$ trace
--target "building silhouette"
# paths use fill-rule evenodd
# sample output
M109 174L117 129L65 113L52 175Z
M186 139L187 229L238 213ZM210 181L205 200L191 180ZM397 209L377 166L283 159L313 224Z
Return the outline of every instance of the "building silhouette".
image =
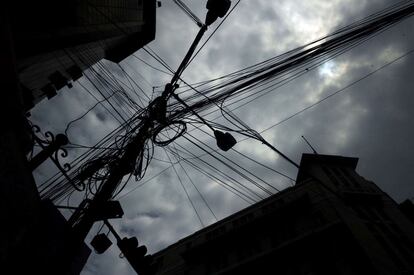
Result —
M67 0L19 1L13 2L10 12L10 21L16 58L16 67L23 95L25 110L30 109L45 97L49 99L56 95L57 91L66 86L71 88L73 82L82 76L82 72L103 58L118 63L151 41L155 38L155 0L91 0L85 1Z
M73 81L81 77L84 71L103 58L117 63L155 38L155 16L156 0L58 0L26 1L5 1L0 13L0 81L3 93L0 103L0 120L2 127L0 134L0 150L2 157L0 164L0 175L1 213L5 220L1 228L0 253L0 274L79 274L83 267L91 251L82 241L76 254L69 250L74 241L67 223L53 204L41 200L27 155L33 147L34 132L27 121L26 112L45 97L52 98L58 90L66 86L71 87Z
M170 246L154 255L159 275L192 274L351 274L414 274L414 224L408 220L399 209L397 203L372 182L361 177L355 170L358 159L349 157L303 154L295 186L287 189L195 233Z

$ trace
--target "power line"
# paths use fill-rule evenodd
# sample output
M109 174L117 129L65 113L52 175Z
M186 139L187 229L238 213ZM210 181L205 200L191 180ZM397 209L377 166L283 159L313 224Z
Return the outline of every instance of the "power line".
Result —
M64 131L65 135L68 136L68 132L73 123L74 123L82 119L91 111L99 105L106 101L108 99L102 99L92 106L84 113L77 118L74 119L69 122L66 127ZM112 97L115 93L109 96ZM81 86L84 88L86 88L83 85Z
M210 173L206 171L199 166L198 167L195 163L185 160L184 160L187 164L187 165L191 166L202 174L209 178L220 186L221 186L244 201L250 205L257 202L257 200L252 197L248 194L244 193L240 190L236 189L235 187L230 185L224 181L218 178L217 176Z
M196 190L199 195L203 201L205 205L206 205L210 212L212 214L216 221L218 221L218 219L213 211L207 201L202 194L194 182L189 175L186 170L181 163L182 162L178 162L178 163L186 175L188 179L193 186Z
M205 174L221 183L226 187L228 187L232 190L237 192L237 193L242 195L252 201L257 202L257 199L253 198L256 197L262 199L261 195L256 192L256 191L245 185L227 173L214 166L211 162L206 161L201 158L196 156L185 147L177 143L175 144L182 149L184 153L188 154L194 157L192 160L197 160L201 162L203 166L207 167L212 171L221 176L225 179L231 182L236 186L240 186L244 190L249 192L249 194L228 184L207 172L199 167L197 170L201 169ZM192 143L211 156L226 166L226 164L221 160L196 143L194 143L190 140L191 144ZM191 166L195 165L194 161L190 161L185 158L181 159ZM228 165L229 168L237 173L236 169Z
M178 6L195 22L199 27L202 27L203 23L202 22L191 10L187 5L180 0L173 0L177 5Z
M345 91L349 88L362 81L366 79L385 68L402 59L406 57L414 52L414 49L413 49L398 57L376 69L372 71L360 78L352 82L344 87L329 95L302 109L298 111L278 122L260 131L260 133L262 133L271 129L283 123L304 112L316 106L330 98L336 95Z
M139 57L135 54L132 54L132 56L140 61L154 70L161 72L167 75L172 76L173 74L174 73L168 72L167 72L156 67L147 62ZM152 57L158 61L159 60L154 57L155 56L149 55Z
M251 183L259 189L261 189L261 190L269 195L273 194L270 192L251 178L239 171L230 165L229 163L225 162L216 156L215 157L212 153L211 155L212 157L217 160L223 164L231 170L236 173L243 178ZM252 189L244 185L242 185L244 188L256 196L261 199L262 199L266 198L263 195L258 193ZM196 139L197 142L192 141L192 140L185 136L183 137L199 148L205 151L205 152L209 152L208 151L199 145L200 141Z
M212 175L214 174L208 172L203 168L195 164L195 162L191 161L186 158L182 158L183 161L194 168L198 171L214 181L232 193L236 195L242 199L250 204L253 202L259 201L250 195L261 197L256 192L235 179L227 173L224 172L219 169L211 164L211 163L206 161L201 158L197 157L191 152L186 148L178 144L175 144L178 146L186 153L193 156L193 160L197 160L201 162L204 167L208 167L212 171L217 174L217 175ZM219 175L226 179L234 184L233 186L218 178ZM240 186L245 190L249 191L249 194L240 189L238 189L234 186Z
M174 165L172 165L172 169L173 168L176 175L186 195L186 196L190 203L201 225L204 229L205 226L194 204L190 197L188 192L185 187ZM171 160L167 152L166 153L167 157Z
M167 106L168 121L182 121L197 112L201 112L219 104L223 105L224 101L246 93L254 94L261 85L273 85L272 80L280 80L282 76L288 78L290 73L306 64L314 64L325 58L334 56L355 43L373 35L409 16L413 11L413 5L403 7L381 13L376 17L371 17L347 28L344 28L325 39L291 51L282 57L276 57L239 73L231 75L221 83L208 87L199 94L187 97L185 101L192 102L190 106L185 108L180 107L180 102L172 102ZM119 150L99 150L93 149L76 161L79 165L82 160L87 160L87 164L72 173L76 175L81 175L91 169L93 176L86 182L80 177L74 178L78 184L86 184L85 195L92 194L100 188L101 184L108 176L109 167L116 164L119 159L128 151L128 146L148 120L152 105L125 119L122 115L129 115L136 106L132 103L122 87L113 76L102 64L97 64L103 68L103 75L93 70L102 87L102 91L97 88L104 98L120 88L119 101L114 102L120 106L123 101L132 109L123 110L124 114L118 114L119 118L124 118L123 127L103 140L99 147L109 146ZM231 163L220 154L208 152L206 148L212 149L194 136L189 135L192 139L184 137L242 178L251 183L265 193L271 192L245 173L238 169L244 170L235 163ZM150 139L153 132L147 131L140 155L136 159L136 163L131 171L142 177L153 155L151 151L157 143L154 136L152 142ZM59 199L73 191L64 179L54 186L48 184L46 195ZM261 137L238 120L240 132L252 137ZM250 194L262 199L264 195L246 186L238 185ZM149 48L154 58L168 68L164 60ZM94 164L98 168L92 169Z
M118 197L118 200L122 199L131 194L131 193L135 191L139 188L143 186L147 183L151 181L161 175L168 171L172 166L174 164L171 164L171 165L167 167L155 175L141 183L124 194Z
M211 38L225 21L228 17L238 5L239 4L241 0L238 0L238 1L226 15L223 19L215 29L206 40L198 50L193 56L187 64L186 67L188 67L194 59L204 47Z

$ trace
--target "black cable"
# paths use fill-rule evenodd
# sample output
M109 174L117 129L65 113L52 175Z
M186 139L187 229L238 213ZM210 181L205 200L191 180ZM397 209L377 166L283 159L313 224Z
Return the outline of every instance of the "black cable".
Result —
M68 135L68 131L72 125L74 123L82 119L91 111L96 107L101 104L103 104L101 103L107 100L105 99L101 99L103 100L99 101L87 110L87 111L77 118L70 121L67 125L64 131L64 133L67 137ZM114 93L110 96L110 97L114 95Z
M251 194L260 198L260 196L253 190L235 179L227 173L224 172L219 169L211 164L211 163L204 160L200 158L198 158L186 148L178 144L177 144L184 152L194 157L193 160L199 160L204 167L208 167L212 171L226 179L231 182L236 186L239 186L251 193L249 194L231 185L220 179L216 176L208 172L204 169L196 165L194 161L191 161L185 158L182 159L182 160L220 185L222 185L224 188L238 196L247 202L246 199L250 200L250 203L259 201L250 195Z
M216 153L221 157L227 161L228 162L223 162L225 165L235 171L233 167L231 167L229 163L231 163L239 168L248 174L265 184L265 185L274 189L274 187L261 178L251 172L224 155L220 153L217 151ZM273 193L266 188L264 187L256 181L252 179L248 176L242 172L238 171L238 174L242 176L244 178L249 181L261 190L268 195L273 195ZM187 134L190 136L198 142L201 143L201 140L190 134ZM202 144L210 149L212 149L209 145L205 144Z
M187 99L192 101L191 110L200 112L220 103L232 97L245 93L249 90L268 84L273 85L271 81L298 68L307 62L314 62L320 60L324 56L333 56L356 41L360 41L381 31L409 16L413 13L413 4L402 6L394 6L398 8L380 13L367 19L342 29L319 43L300 50L294 50L282 58L270 60L248 70L230 76L224 83L212 86L201 92L204 98L200 98L200 93L196 96L191 96ZM138 130L142 122L144 112L139 115L135 115L121 123L127 129L118 131L118 136L123 131L123 135L110 145L119 148L118 152L107 152L99 150L93 150L76 161L79 165L82 159L87 158L91 161L102 160L104 169L114 162L124 153L125 147L133 137L133 133ZM55 198L61 198L74 191L64 180L54 186L49 185L46 194ZM175 111L168 118L172 120L179 120L193 114L185 109L179 109L177 101L167 106ZM96 175L89 181L89 187L85 191L85 198L89 195L88 189L98 189L100 183L106 176L105 171L96 171ZM112 83L107 90L114 91L120 84L103 68L108 79L96 72L101 85L112 79ZM134 104L122 88L118 99L123 100L133 108ZM253 183L252 179L238 171L233 167L228 167L240 176ZM154 58L168 68L169 66L155 52L151 54ZM150 153L146 156L141 155L141 162L146 158L148 164L151 158ZM252 136L256 134L247 128L247 132L240 132ZM224 163L221 159L217 158L218 162ZM100 145L105 145L109 139ZM125 111L132 112L129 109Z
M198 50L189 61L186 66L186 68L189 66L194 59L199 53L206 44L220 27L226 20L228 17L230 15L240 2L242 0L238 0L238 1L226 15L223 19L215 29L206 40Z
M171 164L171 165L164 169L160 172L143 182L138 185L124 194L118 197L118 201L119 200L127 196L136 190L152 180L164 173L171 168L173 164Z
M211 164L211 162L208 162L196 156L185 147L180 145L177 143L175 144L181 148L182 149L176 149L181 152L185 153L193 157L191 161L186 158L180 158L184 161L189 164L194 164L194 160L198 160L199 161L206 167L207 167L219 175L233 183L235 186L239 186L246 190L251 194L261 199L260 195L249 187L238 181L227 173L219 169ZM224 181L220 180L216 177L212 177L222 183L226 186L230 187L232 190L236 191L240 194L253 201L257 201L257 199L255 199L249 195L240 190L237 190L236 188L226 184ZM211 175L211 174L202 169L207 174ZM203 151L207 151L205 149L201 148ZM219 162L221 162L220 159ZM209 154L211 157L210 153Z
M168 72L167 72L156 67L150 64L144 60L140 58L134 54L131 55L146 65L155 70L163 73L167 75L172 76L173 74L174 73ZM155 57L154 56L150 56L153 57L155 60ZM158 61L157 58L156 60Z
M261 166L276 173L277 174L282 176L290 180L295 181L294 179L285 174L258 161L235 149L231 147L231 151L235 152L240 155ZM202 128L196 128L199 130L213 138L214 138L214 136L207 132L201 129ZM277 191L281 191L271 185L269 186Z
M354 85L368 78L381 70L398 61L406 57L414 52L414 49L413 49L383 65L360 78L352 82L344 87L329 95L304 108L300 110L270 126L260 132L264 132L281 124L306 111L312 108L330 98L338 94L343 92Z
M172 169L173 168L176 175L190 203L202 227L204 228L205 226L195 206L188 193L188 192L185 187L174 165L172 165ZM166 153L167 157L169 158L171 162L172 162L167 152Z
M224 188L244 201L251 205L252 204L257 202L258 201L253 198L249 196L251 195L246 194L232 186L218 178L218 177L212 174L207 172L200 167L195 164L195 163L185 160L184 160L187 164L191 166L202 174L209 178Z
M256 182L242 173L238 171L233 167L229 164L223 161L219 158L218 157L211 154L212 157L217 160L236 173L246 180L250 182L254 185L260 189L261 186ZM242 185L244 188L256 196L260 199L264 199L265 197L262 195L256 192L250 188L244 185ZM185 138L193 144L202 150L206 152L208 152L207 150L202 147L197 143L193 141L185 136L183 137ZM229 175L226 176L230 177ZM270 192L269 196L271 194Z
M205 205L206 205L210 212L212 214L216 221L218 221L218 219L217 217L211 208L209 204L200 191L194 182L189 175L186 170L181 163L182 162L179 162L178 163L186 175L190 182L196 190L199 195L203 201ZM176 160L178 161L178 159Z

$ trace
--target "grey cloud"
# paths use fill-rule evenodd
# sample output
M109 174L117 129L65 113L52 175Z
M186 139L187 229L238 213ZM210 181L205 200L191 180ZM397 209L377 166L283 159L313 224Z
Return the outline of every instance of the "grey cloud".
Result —
M397 201L414 196L412 164L413 110L413 79L411 69L414 64L414 58L410 56L351 87L346 91L262 134L267 140L298 162L302 153L311 151L300 138L304 134L321 153L361 157L358 170L363 176L376 182ZM394 2L390 1L285 1L272 2L266 1L243 1L213 37L184 74L186 82L192 83L222 75L282 53L328 33L340 26L344 26ZM413 44L413 20L410 19L370 41L333 61L333 71L343 65L345 69L333 77L321 75L319 70L315 70L236 111L237 115L257 131L279 121L319 99L341 88L410 49ZM123 219L113 221L115 227L126 236L135 236L153 252L163 248L201 228L198 220L172 168L166 172L120 200L126 214ZM163 1L163 7L158 10L157 39L149 45L175 70L197 32L197 26L169 1ZM79 90L64 91L52 104L41 104L33 114L34 119L54 131L61 131L67 123L96 102ZM247 203L183 163L185 168L219 219L247 206ZM71 134L80 144L92 144L105 134L108 129L113 129L117 123L100 106L72 129ZM117 257L119 252L115 246L105 254L92 256L83 274L134 274L125 262ZM247 155L293 177L297 174L296 169L255 141L244 141L235 147ZM121 64L138 81L148 94L152 93L151 86L164 85L170 77L152 69L134 57L130 57ZM290 181L229 151L226 156L280 189L292 185ZM181 169L180 164L175 166L205 224L213 223L214 219L202 200ZM154 160L144 180L149 178L166 167L165 163ZM203 19L205 1L187 1L189 6ZM200 155L204 153L181 138L176 142ZM137 51L137 56L157 67L163 68L142 51ZM215 148L214 140L200 132L195 135ZM47 165L39 171L39 178L45 178L51 165ZM167 159L162 149L157 150L155 157L159 159ZM110 65L116 75L123 78L122 72L115 66ZM130 190L140 183L132 181L124 192ZM143 75L150 84L146 83L136 71ZM208 162L218 164L211 159L204 157ZM231 173L227 168L221 167L225 173Z

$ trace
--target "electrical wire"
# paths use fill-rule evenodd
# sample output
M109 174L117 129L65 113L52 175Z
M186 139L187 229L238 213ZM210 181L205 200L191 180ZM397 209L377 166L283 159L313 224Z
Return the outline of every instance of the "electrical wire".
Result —
M135 103L115 77L104 64L98 63L95 69L90 70L91 76L84 74L116 114L111 114L118 119L121 125L73 161L75 169L70 174L72 180L71 184L61 176L54 176L39 187L42 198L50 198L56 201L67 198L74 193L73 186L85 186L84 191L85 198L92 197L107 179L109 171L124 155L146 121L151 120L155 122L148 132L139 154L131 171L139 180L143 177L153 156L155 144L154 137L161 133L163 128L177 122L193 124L197 121L191 118L195 112L200 113L209 111L214 107L221 111L223 117L238 129L232 129L214 122L213 126L234 130L238 133L261 140L260 134L252 129L225 109L225 102L233 102L262 94L268 89L272 89L278 85L292 79L308 68L312 68L321 62L328 60L364 41L406 18L414 14L414 6L411 1L384 10L343 28L325 37L283 54L214 80L202 82L193 87L186 84L194 92L182 99L189 104L189 108L182 108L180 102L172 100L167 105L166 124L156 122L154 118L154 102L144 109ZM201 173L217 181L248 201L257 201L273 194L264 180L248 171L232 160L217 152L187 131L183 131L173 137L176 139L181 136L246 182L251 183L254 189L246 185L207 162L194 155L195 159L211 169L212 173L207 173L191 161L177 155L182 151L171 152L178 160L182 160ZM175 73L161 57L148 47L145 51L172 73ZM117 187L116 194L120 194L128 181ZM224 184L224 180L218 178L217 174L231 182L234 186ZM85 54L84 58L92 60L93 56ZM107 96L116 93L112 101ZM183 186L188 198L189 195ZM178 177L178 173L173 165Z
M183 189L185 193L187 198L191 205L202 227L204 228L205 226L202 220L200 215L197 210L188 192L183 183L183 182L180 177L179 174L174 165L172 165L172 167ZM167 152L166 153L167 157L169 158L171 162L172 162Z

